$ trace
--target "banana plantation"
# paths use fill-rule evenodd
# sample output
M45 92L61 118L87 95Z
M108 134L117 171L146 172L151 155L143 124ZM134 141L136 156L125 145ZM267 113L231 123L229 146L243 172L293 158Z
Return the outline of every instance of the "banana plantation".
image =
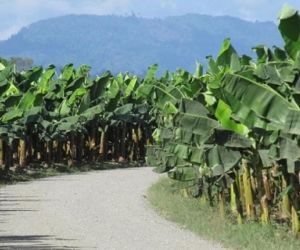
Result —
M148 148L147 164L155 167L158 172L168 172L169 177L176 180L184 195L197 196L202 202L219 207L221 216L232 215L238 224L248 220L255 220L265 224L273 222L287 223L296 237L300 235L300 149L299 144L300 120L300 17L295 9L285 8L280 15L279 29L285 43L284 50L277 47L270 49L262 45L253 48L257 55L256 61L245 55L239 56L227 38L224 42L216 59L208 57L207 71L204 73L200 64L194 76L182 71L149 83L145 81L138 91L146 96L152 95L151 105L159 111L154 113L157 128L152 135L156 143Z
M128 162L142 162L146 159L148 165L153 166L159 173L168 172L169 177L177 181L177 185L185 195L196 197L202 202L219 207L221 216L232 215L238 224L248 220L259 221L264 224L275 222L289 224L295 237L300 235L300 55L300 17L297 11L286 7L280 15L279 29L285 44L284 49L276 47L271 49L260 45L252 49L258 54L256 60L245 55L239 56L227 38L224 42L217 58L208 57L206 67L198 64L196 72L192 74L182 69L173 73L167 72L157 78L158 65L151 66L143 79L127 73L114 76L108 71L94 78L90 76L90 68L86 65L76 68L72 65L66 65L60 72L52 65L47 68L35 67L28 71L16 72L15 67L4 60L0 61L0 156L1 174L5 175L11 171L23 171L36 165L65 164L69 166L105 161Z
M107 72L93 80L89 76L89 67L84 65L76 69L71 64L64 67L58 77L53 64L44 70L39 66L25 72L15 73L14 66L2 61L0 74L1 88L1 122L0 163L7 172L13 166L20 170L32 164L39 164L64 163L70 166L84 162L93 162L99 160L111 160L122 161L131 160L138 161L145 158L145 146L151 139L151 133L154 122L149 115L150 107L145 101L135 95L135 91L140 82L136 76L124 75L113 76Z

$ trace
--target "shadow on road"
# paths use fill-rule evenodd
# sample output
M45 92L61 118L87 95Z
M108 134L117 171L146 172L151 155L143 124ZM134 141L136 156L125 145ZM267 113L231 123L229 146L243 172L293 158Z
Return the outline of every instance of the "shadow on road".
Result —
M6 232L5 227L1 226L1 224L9 223L9 218L17 213L22 213L25 217L28 212L33 213L39 210L30 209L30 204L29 208L25 208L21 207L21 203L22 204L37 202L46 201L34 196L18 196L12 195L8 193L0 193L0 249L3 250L54 250L79 249L83 249L72 245L72 239L62 239L58 237L49 235L12 235L11 232ZM64 244L56 244L51 242L61 242L64 241ZM70 244L65 244L66 242L70 242ZM36 217L38 220L38 213Z
M35 212L38 210L29 209L25 209L19 206L21 202L26 202L24 203L31 202L38 202L42 200L37 198L33 196L25 197L23 197L15 196L7 194L1 194L0 192L0 219L2 222L2 224L5 220L5 217L9 215L12 215L17 212L25 212L23 213L30 212Z
M60 240L65 240L63 239L58 239L52 236L44 235L31 235L21 236L13 235L10 235L6 236L0 236L0 249L7 250L30 250L58 250L75 249L79 249L78 247L70 246L57 246L50 244L47 243L47 241L51 241L55 240L56 242Z

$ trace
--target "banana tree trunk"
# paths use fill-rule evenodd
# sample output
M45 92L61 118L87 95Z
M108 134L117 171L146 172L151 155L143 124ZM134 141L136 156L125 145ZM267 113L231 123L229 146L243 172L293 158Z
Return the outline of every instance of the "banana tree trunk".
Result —
M49 163L50 165L53 159L53 141L49 141L47 142L46 143L46 152L47 156L46 157L48 165Z
M283 195L282 199L281 212L282 213L281 216L283 218L290 218L291 214L291 208L290 201L288 195Z
M72 132L70 138L70 150L71 148L70 154L72 162L72 165L74 165L76 161L76 153L77 155L76 148L76 139L75 134L76 133Z
M138 160L139 158L139 132L138 127L134 127L132 131L133 147L133 160Z
M300 212L296 207L292 206L291 212L292 211L291 215L292 219L292 231L294 236L298 238L299 236L300 238L300 225L299 212Z
M236 182L235 182L231 184L230 191L230 200L231 210L234 216L236 217L237 221L238 224L242 224L242 211L241 207L239 203L240 203L238 198L239 194L238 194Z
M138 141L139 155L138 160L141 160L145 158L145 144L146 144L144 132L142 128L141 129L141 125L139 125L138 130Z
M7 143L4 144L5 152L4 150L5 154L4 153L5 161L5 172L8 172L9 171L11 166L12 166L12 149L11 145L10 145Z
M261 199L261 220L262 224L269 224L270 222L269 206L268 201L267 195L264 195Z
M281 208L281 216L283 219L287 219L291 217L291 205L289 195L286 193L284 193L282 197ZM282 166L283 168L283 173L281 179L281 191L285 191L288 187L289 183L287 170L287 166Z
M95 162L95 157L96 157L95 153L96 149L96 127L92 127L91 129L91 133L90 133L88 142L89 146L89 159L91 162Z
M32 163L33 157L33 151L32 138L30 134L30 132L27 137L26 153L27 159L28 164Z
M246 210L245 196L244 187L243 179L243 175L238 172L237 171L238 187L239 195L239 199L241 204L242 214L243 216L243 211Z
M134 136L134 132L133 132L134 130L132 126L132 125L128 127L127 146L128 144L128 157L129 161L131 161L132 162L134 158L135 151Z
M225 192L222 190L223 191L219 192L219 209L220 217L223 219L225 219L225 209L226 205L225 202L226 204L225 197Z
M44 159L43 155L44 149L44 142L42 142L39 138L38 134L36 134L35 137L35 147L34 145L35 159L39 162L40 162Z
M74 161L76 158L76 148L75 137L73 132L71 132L69 136L69 140L67 141L65 147L66 145L66 153L68 165L70 167L74 166Z
M113 156L115 161L117 162L119 161L120 153L120 131L119 127L114 127L113 130Z
M265 170L262 175L263 183L263 189L265 194L260 198L261 212L261 220L262 224L268 224L270 223L269 204L269 200L270 202L272 198L271 195L271 190L269 181L268 172L269 171Z
M300 193L300 185L298 176L294 174L290 174L290 184L292 187L292 191L289 196L291 201L292 209L291 207L292 231L295 237L300 237Z
M56 161L57 163L61 163L62 162L63 154L63 142L59 140L57 140L56 143Z
M106 133L104 129L103 129L101 133L100 144L99 150L100 160L101 161L105 160L106 154L106 147L107 149L106 141L107 141L106 137Z
M126 122L123 122L122 130L121 133L122 133L120 143L120 149L121 153L119 158L119 162L121 162L121 163L125 161L127 157L126 152L126 138L127 130L127 126Z
M26 166L26 143L25 139L20 139L19 142L19 165L22 169L23 168Z
M14 140L12 143L12 165L14 166L18 166L19 164L19 140Z
M4 164L4 148L3 141L4 140L0 139L0 168L3 168Z
M146 146L150 146L153 145L153 140L151 135L150 130L148 126L147 125L145 129L146 141Z
M253 198L252 187L251 182L250 169L248 165L248 161L243 159L242 162L243 172L244 170L243 176L244 192L245 198L246 214L248 219L255 219L255 207Z
M258 150L254 150L254 160L253 158L254 166L254 172L253 176L255 176L255 178L253 177L252 179L254 184L252 184L254 192L253 191L251 195L256 194L256 198L260 201L260 215L264 224L269 222L269 218L268 220L269 215L268 210L268 203L267 196L268 198L267 192L269 192L269 188L267 187L268 191L264 186L268 186L268 180L267 176L263 176L263 166L261 161L260 158Z
M77 132L76 138L77 136L76 151L76 160L79 164L80 163L82 162L83 154L84 140L84 136L82 134L78 133Z
M267 170L265 170L263 174L263 185L265 194L268 200L271 201L272 199L272 193L270 181L269 174Z

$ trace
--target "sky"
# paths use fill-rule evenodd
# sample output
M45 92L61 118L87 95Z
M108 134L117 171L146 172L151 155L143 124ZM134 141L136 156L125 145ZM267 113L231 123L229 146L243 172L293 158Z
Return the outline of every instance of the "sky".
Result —
M272 21L276 22L278 14L283 5L286 3L300 10L300 0L0 0L0 40L6 39L20 30L21 28L39 20L70 14L89 14L104 15L108 14L127 15L132 15L133 13L137 16L152 18L157 17L161 18L172 15L182 15L188 13L195 13L213 15L228 15L252 21Z

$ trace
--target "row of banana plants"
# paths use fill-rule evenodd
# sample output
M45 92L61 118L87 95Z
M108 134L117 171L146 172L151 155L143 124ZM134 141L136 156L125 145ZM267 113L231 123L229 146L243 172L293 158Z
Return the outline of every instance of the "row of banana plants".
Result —
M229 209L239 224L246 220L259 220L265 224L276 221L290 224L295 235L300 235L300 150L299 146L300 124L300 18L297 11L287 7L281 12L279 28L285 43L285 48L257 46L254 50L258 56L256 60L244 55L240 57L231 44L230 39L225 40L216 59L209 57L205 69L199 64L196 71L193 75L182 69L157 77L158 66L153 64L143 79L127 73L114 76L108 71L97 77L90 77L90 67L86 65L76 68L72 65L66 65L60 72L52 65L45 69L37 67L21 72L16 72L15 66L4 60L0 60L0 164L3 175L14 169L23 171L34 165L68 164L70 166L82 163L112 160L120 162L145 160L147 146L147 162L159 172L167 172L171 178L175 179L185 195L200 197L201 201L220 208L220 214L224 217Z
M256 220L266 224L276 221L289 224L295 236L300 236L300 65L300 17L297 11L289 7L285 7L280 14L279 28L285 44L285 49L275 47L271 49L261 45L252 49L258 54L255 60L245 55L239 56L229 39L225 40L216 59L208 57L206 73L199 64L194 75L182 71L153 80L150 84L144 81L139 88L139 95L150 96L153 115L156 119L157 127L153 134L154 145L148 145L147 160L148 164L156 167L157 172L168 172L169 177L178 181L177 184L184 194L199 197L201 201L220 208L221 217L231 214L239 224L246 220Z
M3 175L12 170L22 170L35 165L66 164L70 165L107 160L113 160L118 162L137 161L143 161L146 153L145 145L151 142L154 121L149 114L150 106L145 100L137 97L135 93L142 80L135 76L128 74L120 74L114 77L109 71L95 78L89 76L90 67L86 65L76 68L71 64L64 67L59 74L54 65L52 65L45 69L41 67L35 67L27 71L16 72L15 66L2 59L0 65L0 164Z

